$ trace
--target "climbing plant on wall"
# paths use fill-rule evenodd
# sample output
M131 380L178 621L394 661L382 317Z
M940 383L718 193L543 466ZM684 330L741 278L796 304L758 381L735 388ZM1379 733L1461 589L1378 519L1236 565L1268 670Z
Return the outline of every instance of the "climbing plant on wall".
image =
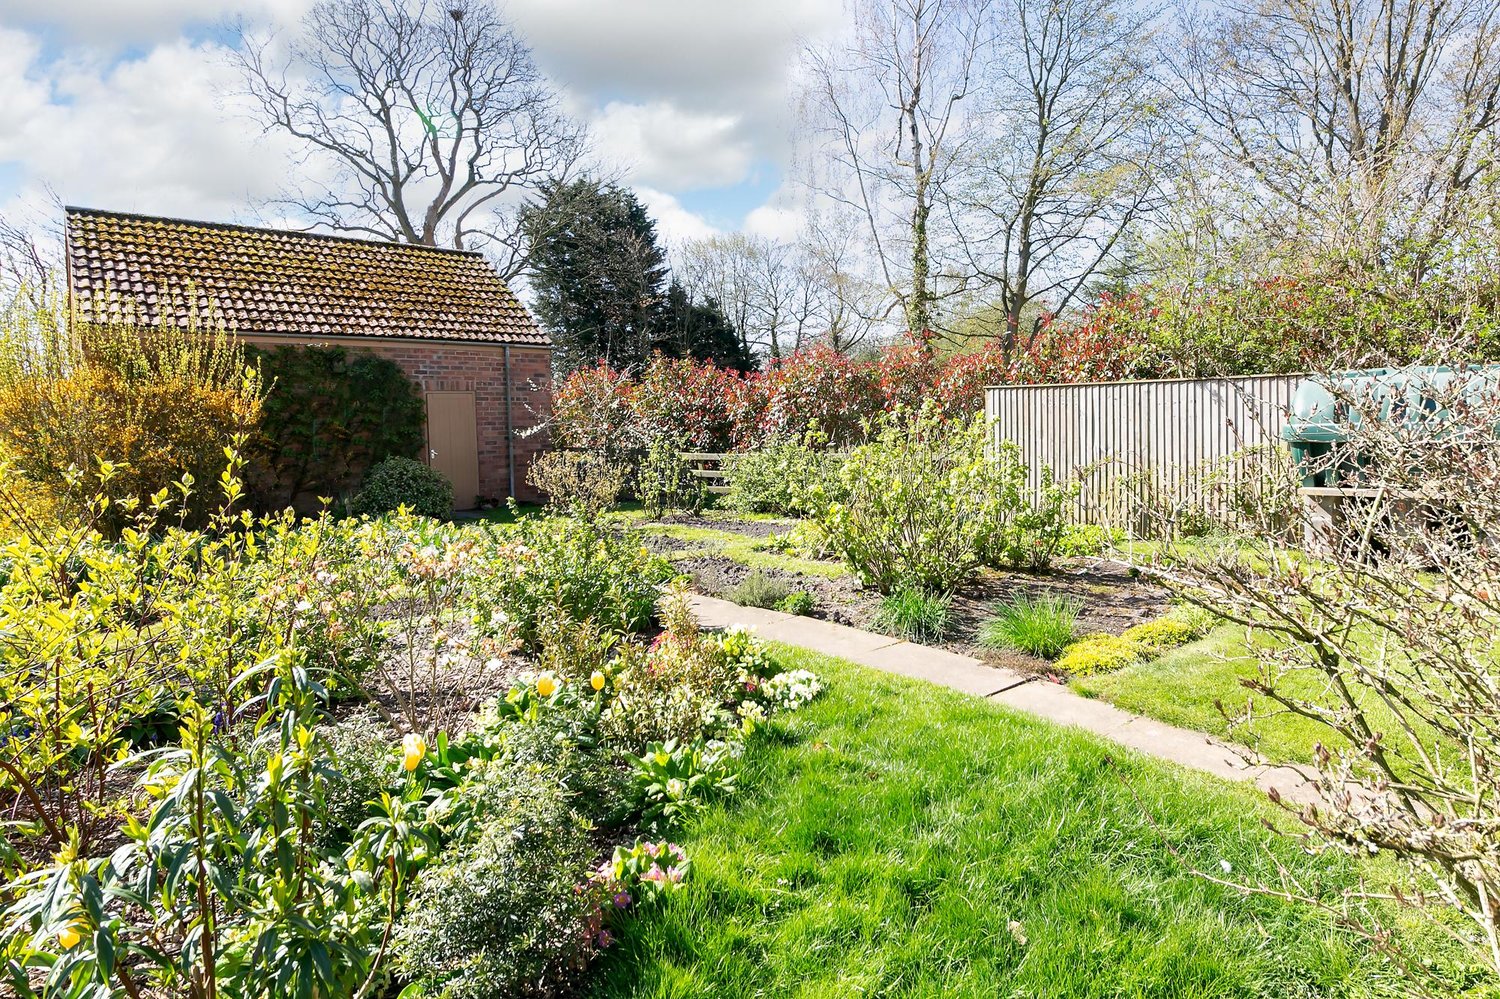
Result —
M319 346L291 346L268 349L248 348L251 362L258 361L267 390L253 452L252 486L256 503L268 509L300 502L305 505L311 497L340 497L358 486L369 467L391 456L418 457L424 442L424 403L419 389L394 362L371 353Z

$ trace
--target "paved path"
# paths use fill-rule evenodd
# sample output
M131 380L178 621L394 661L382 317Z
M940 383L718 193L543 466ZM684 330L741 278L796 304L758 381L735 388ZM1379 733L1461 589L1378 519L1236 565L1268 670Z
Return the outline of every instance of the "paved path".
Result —
M812 650L892 673L926 680L1061 724L1081 728L1138 752L1227 779L1252 782L1265 791L1274 786L1286 800L1305 803L1321 801L1317 787L1299 770L1290 766L1257 765L1243 758L1244 749L1232 748L1204 734L1168 725L1077 694L1065 686L1039 680L962 655L816 619L742 606L717 598L694 595L693 606L705 627L720 628L738 624L753 628L760 637Z

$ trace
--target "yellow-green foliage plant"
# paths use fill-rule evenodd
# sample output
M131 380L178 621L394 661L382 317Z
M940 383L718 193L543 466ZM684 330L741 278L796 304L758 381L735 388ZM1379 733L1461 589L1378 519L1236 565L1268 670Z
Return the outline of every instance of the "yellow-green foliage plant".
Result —
M236 437L252 432L258 421L263 389L257 371L246 366L242 346L212 311L192 309L187 325L140 323L124 305L102 321L84 322L75 309L55 295L40 304L32 297L18 295L0 316L0 453L12 461L14 470L52 497L66 515L81 516L98 491L113 499L151 496L187 477L198 484L211 485L226 466L225 450ZM176 505L175 513L187 524L203 524L218 506L212 489L199 489ZM130 522L131 509L111 502L95 522L100 529L116 534Z
M1067 646L1055 664L1059 670L1072 675L1087 675L1116 670L1145 659L1145 652L1139 644L1123 637L1105 634L1098 634L1085 637Z

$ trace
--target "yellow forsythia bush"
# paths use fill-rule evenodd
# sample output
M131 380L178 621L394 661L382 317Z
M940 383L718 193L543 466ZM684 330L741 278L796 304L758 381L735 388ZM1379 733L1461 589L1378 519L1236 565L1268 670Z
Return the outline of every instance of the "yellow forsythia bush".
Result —
M227 465L226 450L238 435L253 432L259 418L261 387L257 372L247 368L239 344L219 323L196 322L186 327L80 323L63 311L61 323L11 308L4 315L6 356L0 366L0 451L23 477L50 497L64 515L78 511L101 492L113 502L98 526L115 532L135 518L128 498L151 496L191 475L195 493L180 508L188 524L196 524L221 503L217 480Z

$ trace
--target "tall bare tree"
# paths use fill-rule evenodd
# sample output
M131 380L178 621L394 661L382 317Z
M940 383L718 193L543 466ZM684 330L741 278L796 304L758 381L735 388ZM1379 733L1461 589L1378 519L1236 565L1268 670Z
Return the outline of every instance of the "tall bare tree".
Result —
M868 317L872 304L866 285L846 269L850 248L847 240L837 242L821 229L802 240L787 242L741 233L710 237L685 244L678 253L678 275L693 296L715 300L738 330L747 355L760 355L775 362L815 342L824 342L845 350L863 339L872 324Z
M244 45L236 54L255 112L267 131L281 131L298 140L308 159L331 161L335 175L327 186L289 191L284 202L315 225L336 231L418 244L490 249L507 278L524 269L526 252L518 232L517 209L522 198L549 180L564 180L585 149L584 131L561 110L557 93L537 68L526 43L487 0L450 0L442 5L419 0L322 0L304 17L301 33L286 53L278 54L272 39Z
M1150 14L1119 0L1000 0L990 11L995 20L994 46L985 52L984 81L961 163L961 180L951 184L946 206L979 297L994 303L1005 322L1000 334L1007 351L1038 333L1044 312L1063 312L1077 301L1160 197L1155 176L1164 147L1165 96L1152 77Z
M931 229L933 213L950 179L962 132L961 108L975 82L976 62L988 39L987 0L851 0L852 32L838 43L808 51L805 58L811 109L835 167L823 193L859 212L866 221L871 248L892 299L910 330L931 330L936 324L941 247Z
M1476 201L1493 194L1496 129L1500 119L1500 3L1495 0L1256 0L1202 14L1190 10L1170 48L1179 85L1197 113L1186 124L1222 161L1213 167L1216 215L1254 240L1315 247L1362 269L1381 268L1398 255L1416 278L1463 228Z

